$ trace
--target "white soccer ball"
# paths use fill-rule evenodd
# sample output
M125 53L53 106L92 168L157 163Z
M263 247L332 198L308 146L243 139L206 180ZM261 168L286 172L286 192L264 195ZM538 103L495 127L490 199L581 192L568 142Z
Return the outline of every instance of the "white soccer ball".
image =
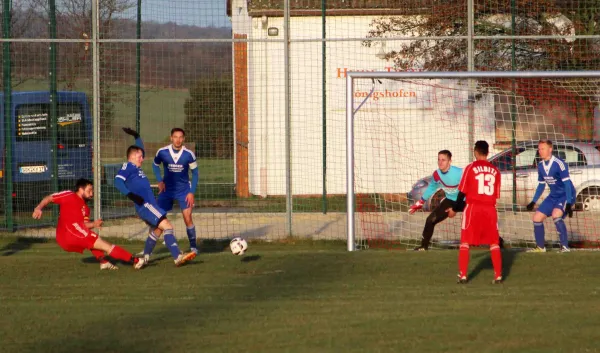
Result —
M230 248L232 253L239 256L244 255L245 251L248 249L248 245L246 240L242 238L238 237L235 238L230 241Z

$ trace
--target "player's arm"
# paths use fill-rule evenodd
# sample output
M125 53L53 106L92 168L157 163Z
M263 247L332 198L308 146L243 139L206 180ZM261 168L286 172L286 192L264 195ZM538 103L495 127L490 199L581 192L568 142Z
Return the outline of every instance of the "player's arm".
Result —
M193 159L193 161L188 164L192 174L192 179L190 188L190 192L186 196L186 202L188 207L193 207L194 205L194 197L196 190L199 178L199 173L197 165L197 162L194 155L192 155Z
M465 207L466 191L468 188L468 179L470 174L472 172L469 164L465 169L462 175L458 188L459 192L458 191L457 199L452 208L447 210L450 218L454 217L457 212L463 211Z
M125 133L134 137L135 141L135 146L139 147L142 149L143 157L145 157L145 150L144 146L143 141L140 136L140 134L136 131L130 128L126 127L122 128Z
M410 207L409 213L412 214L416 212L418 210L422 208L426 201L440 189L441 185L441 184L438 180L437 182L436 172L434 172L431 181L422 196L420 200L418 200L415 204Z
M570 179L570 175L567 164L564 161L560 166L560 177L564 184L567 198L565 210L569 217L572 217L573 215L572 205L575 203L575 196L573 193L574 187Z
M99 228L102 226L103 222L101 219L99 219L92 221L89 220L89 217L85 217L84 220L84 224L88 229Z
M38 205L35 208L32 215L32 218L36 219L40 219L42 215L42 211L44 207L53 202L53 194L50 194L42 199Z
M545 188L546 184L540 171L539 170L539 165L538 168L538 185L535 192L534 196L532 200L526 207L528 211L532 211L534 207L537 202L541 196Z
M125 164L124 166L115 177L114 182L115 187L124 195L138 205L144 205L144 200L141 196L134 193L129 190L125 183L129 174L129 167L128 169Z
M165 184L162 178L161 174L160 165L162 161L159 155L160 151L160 150L156 153L152 166L152 170L155 177L158 183L159 194L160 193L164 191L165 191Z

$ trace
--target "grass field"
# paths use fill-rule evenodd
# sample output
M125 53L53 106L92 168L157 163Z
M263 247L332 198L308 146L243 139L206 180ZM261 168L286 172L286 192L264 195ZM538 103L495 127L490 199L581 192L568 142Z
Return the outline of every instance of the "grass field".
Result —
M600 254L594 252L531 254L505 252L505 285L491 285L492 272L487 252L475 251L472 256L472 282L463 286L455 285L456 251L413 253L391 251L369 251L347 253L342 243L305 242L270 244L251 243L246 257L234 257L220 244L206 245L204 253L188 266L175 268L167 254L161 251L147 268L137 272L123 264L117 272L101 272L88 253L83 255L63 253L54 242L26 241L15 238L1 238L0 246L0 352L414 352L585 352L600 351L599 313L600 309L598 273ZM141 243L124 243L132 252L141 249Z

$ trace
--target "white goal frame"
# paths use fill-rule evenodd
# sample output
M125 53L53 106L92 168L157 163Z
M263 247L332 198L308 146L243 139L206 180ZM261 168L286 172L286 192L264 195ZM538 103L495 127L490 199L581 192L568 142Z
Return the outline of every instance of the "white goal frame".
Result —
M355 113L359 111L361 107L370 97L374 90L374 86L370 93L362 101L359 106L355 109L354 88L354 83L355 79L369 79L373 80L380 79L470 79L493 78L515 79L530 78L600 78L600 71L557 71L553 72L537 71L526 71L522 72L508 71L469 72L364 72L348 71L346 78L346 160L347 226L347 251L356 251L355 224L354 164L354 119Z

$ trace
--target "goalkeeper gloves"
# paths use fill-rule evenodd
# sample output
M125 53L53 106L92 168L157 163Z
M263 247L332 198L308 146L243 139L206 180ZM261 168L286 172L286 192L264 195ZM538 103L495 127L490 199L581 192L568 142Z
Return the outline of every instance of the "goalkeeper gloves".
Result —
M526 208L528 211L532 211L533 210L536 203L532 201L532 202L529 203L526 207Z
M136 140L137 139L140 137L140 134L134 130L130 128L126 127L122 127L123 131L129 135L133 136Z
M126 196L135 203L140 206L144 204L144 199L140 196L134 193L131 192L126 195Z
M415 203L415 204L410 207L409 213L412 214L413 214L418 210L422 208L425 202L424 200L420 199L420 200Z
M568 218L572 218L573 216L573 211L571 202L566 204L565 213L570 217Z

